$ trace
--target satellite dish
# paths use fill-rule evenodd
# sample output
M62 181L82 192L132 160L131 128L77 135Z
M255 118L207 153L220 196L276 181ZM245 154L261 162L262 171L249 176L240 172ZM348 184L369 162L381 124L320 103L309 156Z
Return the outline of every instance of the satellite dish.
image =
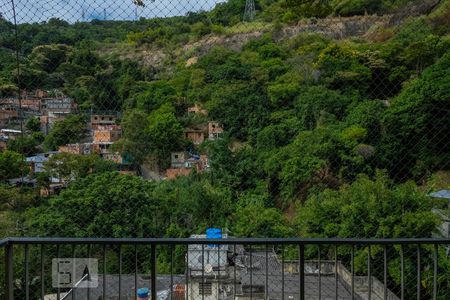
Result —
M211 264L207 264L204 269L205 273L209 273L213 272L213 268Z

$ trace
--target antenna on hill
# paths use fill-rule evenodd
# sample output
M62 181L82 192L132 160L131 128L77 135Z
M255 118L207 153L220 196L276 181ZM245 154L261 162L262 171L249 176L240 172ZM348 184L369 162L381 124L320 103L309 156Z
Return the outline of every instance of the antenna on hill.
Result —
M85 21L85 9L83 6L82 11L82 21Z
M107 20L106 8L104 8L104 13L103 11L104 15L104 20Z
M246 0L246 3L244 15L244 21L253 21L256 15L255 3L254 0Z

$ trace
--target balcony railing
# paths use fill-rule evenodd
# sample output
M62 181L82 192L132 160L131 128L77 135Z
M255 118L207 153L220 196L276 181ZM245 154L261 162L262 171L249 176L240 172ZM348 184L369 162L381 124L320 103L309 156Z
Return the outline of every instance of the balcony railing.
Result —
M199 299L203 300L218 299L364 299L450 299L448 250L450 246L450 239L236 239L232 238L214 239L193 238L182 239L32 238L9 238L0 241L0 255L4 255L4 263L0 265L5 276L0 275L0 294L6 299L95 299L137 299L138 288L149 288L149 299ZM72 257L76 259L71 262L72 273L64 271L60 262L70 262ZM76 264L81 262L86 265L80 275ZM61 286L62 280L75 283L68 286Z

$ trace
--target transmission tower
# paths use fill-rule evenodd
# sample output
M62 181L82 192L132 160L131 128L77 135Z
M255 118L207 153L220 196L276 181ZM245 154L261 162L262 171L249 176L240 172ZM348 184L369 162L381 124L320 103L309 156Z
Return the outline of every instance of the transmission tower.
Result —
M255 2L254 0L246 0L246 3L244 15L244 21L253 21L256 15Z

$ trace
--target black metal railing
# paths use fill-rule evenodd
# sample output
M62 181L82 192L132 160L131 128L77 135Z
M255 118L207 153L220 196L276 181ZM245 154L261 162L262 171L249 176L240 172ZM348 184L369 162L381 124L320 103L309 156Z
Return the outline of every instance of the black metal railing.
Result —
M450 282L448 250L450 246L450 239L250 239L236 239L232 238L214 239L199 238L179 239L168 239L52 238L8 238L0 241L0 255L4 255L4 262L1 266L4 276L0 276L4 298L8 300L19 299L137 299L137 289L144 287L149 288L149 299L287 299L449 299ZM97 274L85 274L77 279L77 285L65 288L55 287L51 277L55 275L49 268L51 258L95 258L99 265ZM91 276L95 277L98 282L88 288L80 288L78 283Z

